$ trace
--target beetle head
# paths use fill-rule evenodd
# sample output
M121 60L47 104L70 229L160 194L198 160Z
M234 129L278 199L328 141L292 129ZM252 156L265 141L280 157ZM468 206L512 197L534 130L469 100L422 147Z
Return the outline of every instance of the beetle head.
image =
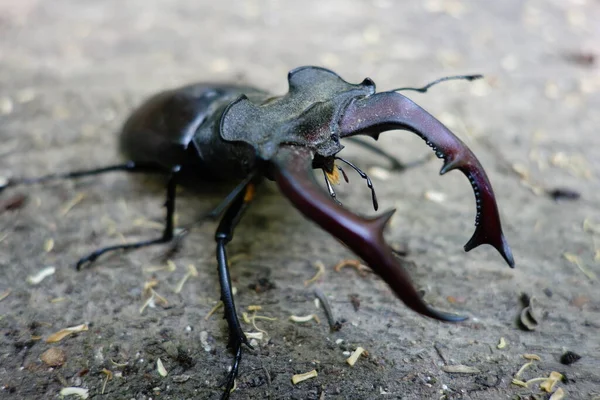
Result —
M338 122L346 108L352 101L375 93L375 84L368 78L359 84L350 84L333 72L319 67L299 67L288 74L289 92L283 96L268 99L262 103L254 101L245 96L241 96L226 108L221 119L220 130L221 136L224 140L245 142L253 146L259 157L265 160L271 160L282 144L293 144L314 150L316 155L323 158L330 158L341 150Z

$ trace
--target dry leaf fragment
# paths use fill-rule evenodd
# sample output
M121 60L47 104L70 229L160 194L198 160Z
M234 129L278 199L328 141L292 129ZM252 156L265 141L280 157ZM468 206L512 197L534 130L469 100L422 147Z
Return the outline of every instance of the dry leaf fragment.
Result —
M356 349L350 356L346 361L350 366L354 366L358 359L365 351L365 349L359 346Z
M162 361L159 357L157 360L157 370L160 376L165 377L169 374L168 373L162 362Z
M60 341L66 337L72 334L81 332L89 330L87 324L82 324L75 326L66 328L59 331L49 336L46 340L47 343L54 343Z
M39 271L37 274L28 276L27 281L29 284L36 285L40 283L46 278L52 275L56 272L56 268L52 266L48 266Z
M60 393L61 397L69 396L70 395L74 395L78 396L82 399L87 399L89 396L89 389L82 388L78 387L68 387L61 389Z
M445 372L451 373L472 374L476 374L481 372L480 370L474 367L472 367L464 365L450 365L446 366L443 366L442 369Z
M66 353L61 349L56 347L52 347L40 355L40 359L47 365L53 367L57 367L62 365L67 361Z
M293 375L292 378L292 383L295 385L301 382L318 376L317 371L313 369L313 370L310 371L306 373Z

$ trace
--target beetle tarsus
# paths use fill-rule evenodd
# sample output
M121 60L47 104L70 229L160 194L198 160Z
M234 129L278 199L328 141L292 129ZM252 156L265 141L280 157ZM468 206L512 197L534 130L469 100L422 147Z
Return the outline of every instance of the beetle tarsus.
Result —
M170 242L174 236L174 222L175 204L177 180L177 176L180 170L179 166L175 166L169 176L167 184L167 190L165 206L166 208L166 218L164 231L162 236L159 238L132 243L128 243L120 245L115 245L99 249L80 259L76 264L76 268L78 271L82 269L84 265L92 264L97 258L106 253L118 250L131 250L158 244Z

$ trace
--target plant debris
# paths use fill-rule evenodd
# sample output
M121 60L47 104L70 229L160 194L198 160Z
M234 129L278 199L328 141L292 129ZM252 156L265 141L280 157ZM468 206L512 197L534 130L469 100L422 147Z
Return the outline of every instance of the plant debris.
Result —
M480 370L474 367L463 365L448 365L442 367L442 371L449 373L471 374L477 374L481 372Z
M48 266L39 271L37 274L28 276L27 281L29 284L36 285L40 283L46 278L52 275L56 272L56 268L52 266Z
M156 363L157 365L157 369L158 373L161 377L165 377L169 374L168 373L166 369L163 364L162 360L159 358L158 358Z
M583 357L571 351L568 351L561 355L560 362L565 365L570 365L575 363L580 360Z
M142 293L142 297L146 299L143 304L139 311L141 315L147 307L155 308L156 304L160 304L164 307L168 306L168 301L162 296L157 293L154 288L158 286L159 282L157 279L152 279L144 283L144 287Z
M75 395L82 399L88 399L89 395L89 389L82 388L78 387L67 387L60 390L60 396L63 397L71 395Z
M565 397L566 393L565 392L562 388L559 388L550 396L549 400L561 400Z
M8 289L1 293L0 294L0 301L4 300L6 298L11 294L12 290L13 289Z
M352 259L344 259L334 266L334 270L339 273L343 267L351 267L355 268L361 277L365 277L369 273L373 271L367 266L363 264L358 260Z
M183 287L187 280L191 277L196 277L198 276L198 272L196 268L193 264L189 264L187 268L188 268L188 272L186 274L179 283L174 290L174 292L178 294L182 291Z
M319 324L320 324L320 320L316 314L312 314L308 315L302 316L291 315L289 318L291 321L299 323L305 323L314 320Z
M571 263L576 265L589 279L593 281L597 280L597 277L595 273L587 268L583 263L580 257L574 254L568 252L564 252L566 253L563 253L564 258Z
M67 215L71 209L81 202L86 197L85 193L79 192L73 199L68 202L60 209L59 214L60 217L63 217Z
M346 360L346 361L350 366L354 366L358 359L365 351L365 349L359 346L356 349Z
M72 334L81 332L88 331L88 327L87 324L82 324L76 326L65 328L51 335L46 339L46 343L53 343L58 342L68 336Z
M103 384L101 394L104 395L107 383L108 383L109 379L110 381L113 377L113 373L109 370L105 368L103 368L101 372L106 375L106 377Z
M317 273L311 278L303 282L305 287L315 282L323 276L325 272L325 268L324 264L320 261L315 261L313 265L317 270Z
M40 359L47 365L53 367L57 367L62 366L66 362L67 358L65 351L60 348L56 347L51 347L40 355Z
M501 337L499 341L499 344L497 346L498 349L503 349L505 348L507 344L504 338L505 337Z
M532 331L536 330L538 326L539 320L536 312L534 308L534 297L530 297L524 293L521 297L521 299L525 306L520 314L519 321L521 325L525 330Z
M292 383L295 385L301 382L318 376L317 371L313 369L313 370L310 371L305 373L293 375L291 379L292 379Z

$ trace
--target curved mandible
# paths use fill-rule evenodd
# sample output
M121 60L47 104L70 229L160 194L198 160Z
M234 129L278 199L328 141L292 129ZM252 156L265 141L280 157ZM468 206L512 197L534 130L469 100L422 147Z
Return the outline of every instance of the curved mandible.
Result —
M358 216L334 203L315 182L312 170L313 152L306 147L292 146L282 146L272 160L274 178L283 194L307 217L340 240L367 263L392 289L403 302L414 311L438 320L456 322L465 320L465 317L438 311L425 304L412 284L409 276L395 257L383 237L383 228L395 210L389 211L378 217L369 219Z
M393 92L384 92L353 101L345 110L339 122L340 138L361 134L365 134L377 139L380 133L387 130L400 129L412 131L425 140L428 145L432 147L438 157L444 159L444 164L440 172L442 175L454 169L458 169L466 175L473 188L477 205L476 226L474 234L464 247L466 252L482 244L490 244L500 253L510 267L514 267L514 258L502 230L498 209L491 184L483 168L471 150L445 126L425 110L403 95Z

